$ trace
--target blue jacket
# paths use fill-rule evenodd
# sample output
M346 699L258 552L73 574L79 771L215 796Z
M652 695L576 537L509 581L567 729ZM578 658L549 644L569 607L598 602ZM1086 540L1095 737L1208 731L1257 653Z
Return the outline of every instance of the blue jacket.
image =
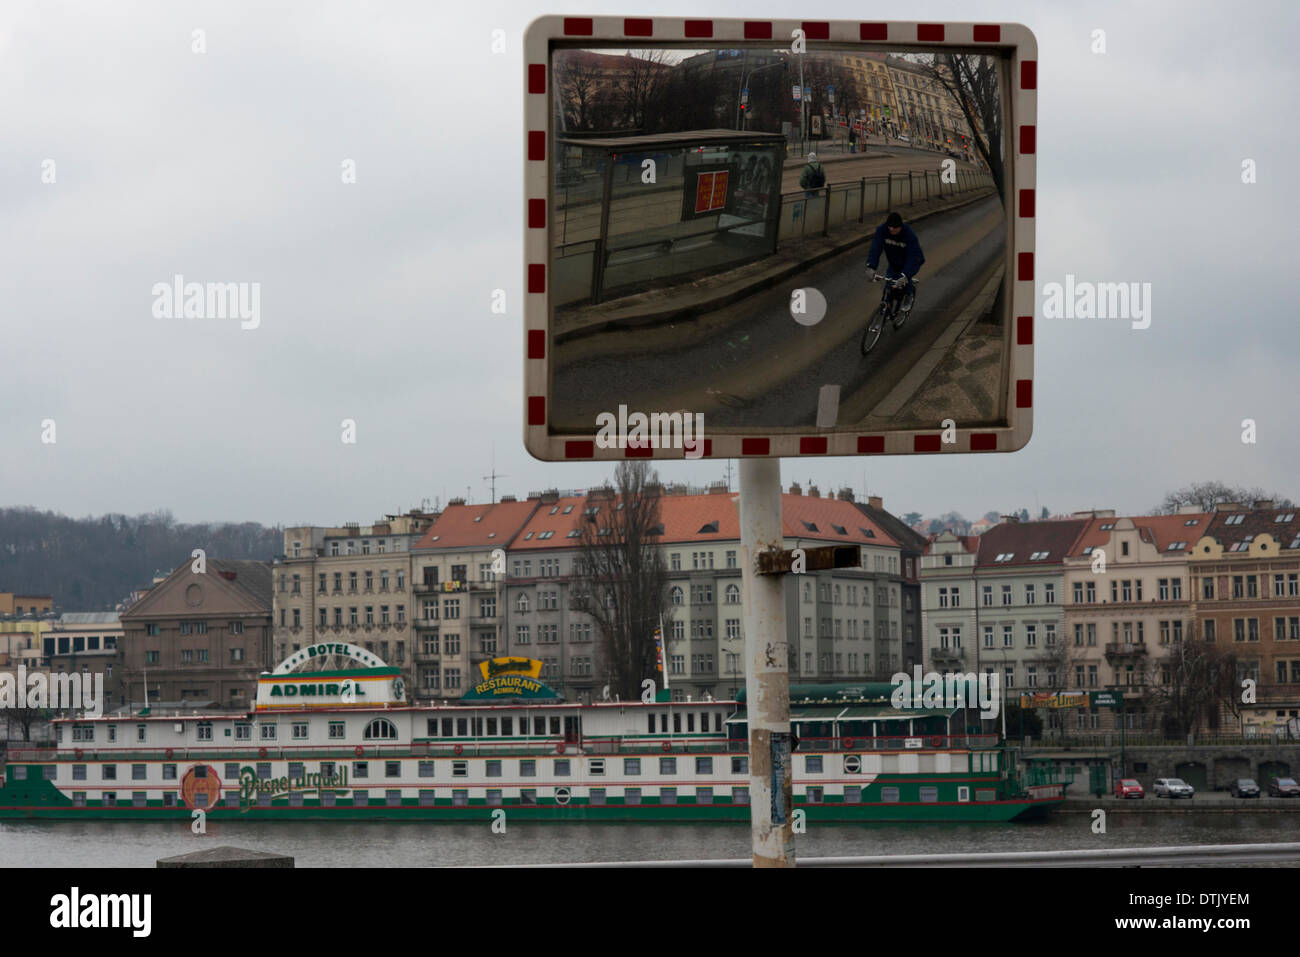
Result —
M883 250L892 274L902 273L910 278L915 276L925 260L918 238L912 229L905 223L896 237L890 234L886 225L882 224L875 231L868 255L867 264L872 270L876 269Z

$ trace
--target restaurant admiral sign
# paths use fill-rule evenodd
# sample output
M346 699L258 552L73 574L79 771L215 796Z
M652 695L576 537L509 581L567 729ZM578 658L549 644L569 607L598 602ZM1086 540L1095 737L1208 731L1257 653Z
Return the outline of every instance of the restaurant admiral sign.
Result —
M532 658L495 658L478 664L484 680L465 693L461 700L491 700L503 697L517 699L558 700L561 696L539 680L542 662Z

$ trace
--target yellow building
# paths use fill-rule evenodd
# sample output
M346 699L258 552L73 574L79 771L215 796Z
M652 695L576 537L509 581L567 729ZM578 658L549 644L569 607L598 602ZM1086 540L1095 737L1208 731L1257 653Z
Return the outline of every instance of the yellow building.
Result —
M7 592L0 592L0 616L22 616L28 614L38 615L48 613L52 610L52 595L30 595Z

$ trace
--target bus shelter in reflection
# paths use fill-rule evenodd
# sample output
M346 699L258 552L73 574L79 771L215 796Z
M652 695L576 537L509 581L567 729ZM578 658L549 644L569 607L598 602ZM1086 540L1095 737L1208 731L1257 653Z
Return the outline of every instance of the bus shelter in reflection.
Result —
M776 248L781 202L780 188L786 149L784 137L777 133L701 130L650 135L578 137L570 135L555 141L553 300L555 305L590 302L677 283L770 255Z

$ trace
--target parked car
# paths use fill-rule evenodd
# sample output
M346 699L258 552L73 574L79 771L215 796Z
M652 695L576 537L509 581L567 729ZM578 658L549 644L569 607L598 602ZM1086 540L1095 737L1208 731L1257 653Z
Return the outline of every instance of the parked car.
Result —
M1259 787L1255 781L1251 779L1236 779L1229 784L1228 789L1230 795L1239 798L1259 798L1261 793Z
M1183 797L1191 799L1195 793L1193 787L1179 778L1157 778L1153 786L1153 794L1158 797L1178 798Z
M1275 777L1269 782L1268 792L1270 796L1285 797L1300 797L1300 786L1294 778L1286 777L1281 778Z
M1143 787L1137 779L1122 779L1116 783L1114 790L1114 796L1117 798L1131 798L1135 797L1144 800L1145 794Z

